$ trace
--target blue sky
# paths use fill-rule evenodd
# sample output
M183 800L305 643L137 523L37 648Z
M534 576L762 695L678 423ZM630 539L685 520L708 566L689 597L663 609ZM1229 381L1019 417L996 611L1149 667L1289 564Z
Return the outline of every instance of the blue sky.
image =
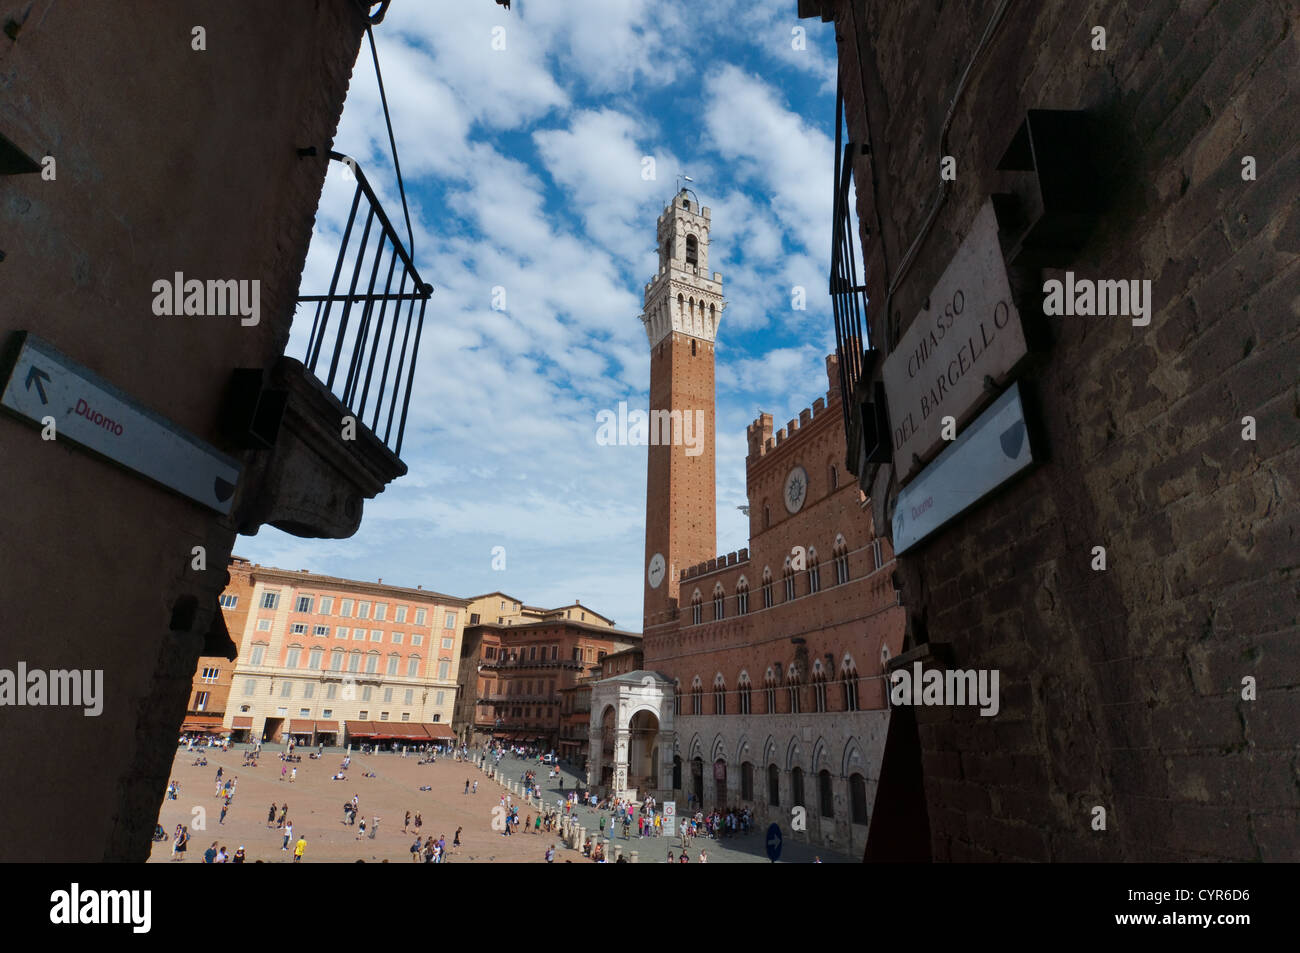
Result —
M827 283L831 228L835 48L832 25L796 18L796 0L712 0L706 4L637 0L518 0L509 13L494 3L397 0L375 33L413 222L416 266L436 290L429 305L403 450L409 473L366 504L361 530L349 540L301 540L269 527L237 541L236 552L266 565L423 587L462 596L502 589L533 605L562 605L577 598L635 632L641 628L646 448L596 444L598 412L647 405L649 355L640 315L643 285L656 271L655 222L684 172L712 214L710 269L722 272L726 301L717 342L718 553L745 547L745 429L761 409L774 415L777 428L827 391L823 357L835 349ZM368 46L363 43L334 148L358 160L403 236L402 212ZM302 284L302 294L326 291L353 186L332 163ZM287 353L302 359L308 332L300 315ZM807 289L807 310L792 309L793 287ZM492 288L506 289L506 309L493 310ZM505 571L491 568L496 546L505 548ZM644 156L654 156L655 179L643 179ZM494 27L504 27L505 50L493 49ZM805 30L805 49L796 49L794 28Z

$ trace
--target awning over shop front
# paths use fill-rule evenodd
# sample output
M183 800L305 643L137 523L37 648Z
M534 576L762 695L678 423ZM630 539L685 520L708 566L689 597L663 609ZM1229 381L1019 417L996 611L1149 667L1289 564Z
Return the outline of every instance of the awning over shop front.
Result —
M195 731L212 732L220 730L222 726L221 718L187 716L183 722L182 731Z
M232 726L235 729L251 729L252 727L253 720L252 716L234 716Z
M422 726L417 723L381 723L376 724L376 736L383 738L424 742L428 737Z
M433 740L442 740L453 739L455 736L451 726L443 723L426 723L422 726L425 730L429 738Z
M336 721L315 721L315 729L317 734L337 734L339 731L339 723Z
M315 721L308 719L291 719L288 731L291 734L312 734L315 726Z
M357 738L362 737L367 738L376 736L376 728L375 723L367 721L352 721L350 720L345 722L346 730L347 735L352 738Z

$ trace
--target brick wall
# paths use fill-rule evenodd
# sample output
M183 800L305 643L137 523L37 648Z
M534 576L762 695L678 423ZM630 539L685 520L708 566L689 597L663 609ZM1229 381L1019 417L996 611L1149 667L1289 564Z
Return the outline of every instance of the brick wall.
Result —
M664 579L657 589L645 584L645 613L647 617L666 608L678 594L677 576L686 566L711 556L716 546L716 502L715 363L713 343L676 332L671 332L651 350L650 410L680 411L683 416L703 411L704 428L693 436L701 441L701 453L689 457L686 446L653 445L648 448L646 567L655 553L661 553L667 562Z
M855 166L876 346L885 349L908 327L986 196L1003 185L993 169L1028 108L1087 109L1101 121L1100 224L1070 267L1084 277L1152 280L1155 301L1148 328L1121 317L1038 318L1047 340L1021 376L1029 410L1040 422L1044 463L899 559L910 642L947 643L956 667L1001 670L1000 715L983 719L971 709L916 708L934 859L1280 860L1300 857L1300 806L1295 741L1300 719L1296 517L1300 392L1297 383L1300 217L1294 199L1300 152L1287 130L1298 108L1296 13L1284 3L1013 3L957 106L946 149L957 161L958 179L890 304L891 335L882 332L888 280L917 233L938 186L939 132L952 92L996 4L899 4L874 2L820 3L835 19L851 137L872 147ZM887 512L896 491L886 468L871 481L878 513ZM1255 156L1258 180L1243 182L1241 158ZM1092 570L1092 546L1107 548L1107 570ZM1091 28L1106 27L1107 51L1093 51ZM1245 675L1258 680L1258 700L1241 698ZM1258 439L1242 440L1242 417L1256 419ZM1093 830L1093 807L1106 808L1106 830ZM1026 296L1021 311L1033 323L1035 302Z
M326 163L364 27L359 7L349 0L277 5L242 2L205 6L127 2L109 5L0 1L0 21L20 23L16 38L0 35L0 129L30 154L55 156L58 177L16 176L0 180L0 232L4 237L4 306L0 308L0 339L28 329L195 436L234 454L218 428L225 389L234 367L269 367L284 350ZM5 859L52 861L144 860L167 780L203 639L221 591L235 532L232 522L62 441L42 442L37 430L7 415L0 417L0 444L9 495L23 502L0 513L0 536L14 543L1 558L6 668L23 659L34 667L98 669L104 672L104 712L90 719L76 709L28 708L6 712L0 760L24 767L24 796L30 803L57 805L59 810L9 815L0 824ZM152 314L153 282L181 271L187 278L260 280L261 322L244 328L237 317L159 317ZM181 596L198 601L193 624L172 631L172 608ZM206 52L190 46L195 25L206 28ZM206 570L193 569L192 546L206 547ZM319 156L300 160L297 148L315 145ZM76 818L76 837L68 836L67 819Z

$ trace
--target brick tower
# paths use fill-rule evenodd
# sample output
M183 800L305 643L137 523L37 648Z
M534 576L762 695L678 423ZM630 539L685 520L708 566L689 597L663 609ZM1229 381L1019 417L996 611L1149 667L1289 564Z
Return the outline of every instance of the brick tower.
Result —
M715 385L714 344L723 306L721 273L708 274L710 209L701 208L692 190L682 189L658 218L658 274L645 286L642 316L651 352L650 397L650 439L647 482L644 610L646 627L663 621L663 613L678 596L679 577L684 568L716 556ZM670 443L665 420L673 432Z

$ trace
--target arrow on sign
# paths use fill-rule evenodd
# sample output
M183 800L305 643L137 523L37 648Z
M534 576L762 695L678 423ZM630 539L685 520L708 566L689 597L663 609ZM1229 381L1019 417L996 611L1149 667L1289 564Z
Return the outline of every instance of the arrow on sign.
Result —
M48 403L45 391L42 383L42 379L47 382L51 380L50 376L45 372L32 364L27 375L25 387L29 391L35 382L42 406Z

